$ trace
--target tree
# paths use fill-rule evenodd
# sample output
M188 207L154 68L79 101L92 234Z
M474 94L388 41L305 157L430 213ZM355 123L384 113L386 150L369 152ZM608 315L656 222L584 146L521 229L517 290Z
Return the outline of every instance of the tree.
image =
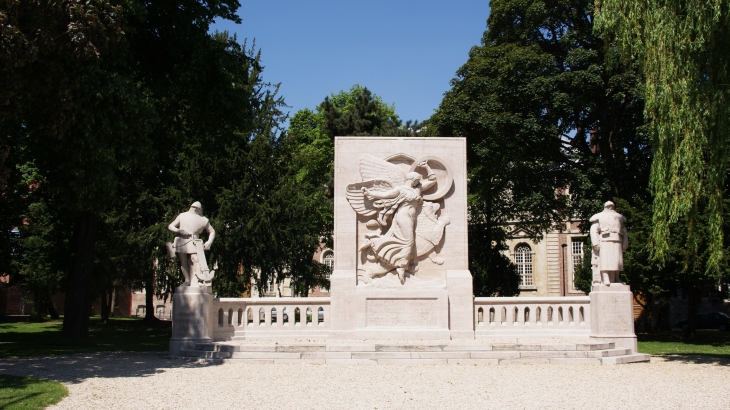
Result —
M702 2L641 0L632 2L604 0L598 2L597 27L605 37L614 38L624 60L635 60L643 70L646 101L645 111L655 152L650 183L654 194L654 228L652 232L652 253L659 260L663 260L670 250L670 226L681 218L686 217L688 234L686 246L689 254L697 255L701 252L698 248L701 234L711 238L708 269L719 273L723 259L723 205L728 164L728 134L730 130L730 62L727 57L730 35L730 4L723 0ZM699 231L697 221L705 211L708 219L707 232Z
M49 205L76 220L70 248L71 267L68 273L63 335L75 340L87 337L94 244L99 210L106 208L114 194L118 180L117 171L123 161L128 166L141 168L134 160L144 161L145 140L139 138L144 132L144 122L137 119L145 118L148 105L137 91L124 62L125 51L122 28L124 12L121 6L106 2L95 4L75 2L20 2L8 1L2 3L4 48L2 70L11 80L3 90L4 100L12 102L5 106L0 120L14 159L35 165L45 180L44 188L54 201Z
M598 3L597 28L605 38L614 38L624 61L636 61L643 72L646 98L645 115L649 122L649 131L655 152L651 175L651 188L654 195L651 243L652 256L660 262L671 260L673 226L680 220L686 224L686 254L683 272L694 277L690 292L688 337L694 332L693 323L703 285L716 283L726 269L724 251L724 205L728 164L728 135L730 128L730 62L727 57L730 35L730 4L723 0L702 2L641 0L633 2L603 0ZM700 246L707 240L707 251ZM699 266L706 266L704 273Z
M67 281L64 327L64 335L73 340L87 338L95 244L101 213L114 209L121 197L118 192L130 175L154 173L153 159L156 152L152 130L165 113L156 111L149 80L166 76L171 66L191 58L197 50L189 47L193 39L207 36L208 25L217 17L239 20L233 13L240 4L236 1L185 1L175 4L118 2L112 1L88 2L62 1L49 3L40 1L21 2L8 0L0 3L3 50L0 67L7 81L2 90L2 101L7 101L0 112L0 124L12 158L19 164L29 163L38 168L45 181L44 188L53 202L49 205L76 221L70 248L71 261ZM155 48L162 43L167 49Z
M409 120L404 127L402 122L396 113L394 104L388 105L382 101L381 97L375 95L365 87L355 83L348 92L342 91L327 97L317 108L318 113L322 116L322 132L332 138L336 136L403 136L414 135L410 128L414 125Z
M503 283L511 283L516 275L509 264L500 261L498 269L485 269L503 247L507 225L513 224L540 240L541 234L571 217L586 217L597 204L614 196L630 197L641 194L640 185L647 177L649 150L640 128L642 107L637 75L631 67L619 66L609 69L609 62L616 57L592 31L592 2L586 0L536 1L496 0L490 3L491 12L481 46L473 47L466 64L459 69L437 112L426 123L426 132L431 135L466 136L469 173L470 249L489 246L492 251L471 255L470 266L477 282L499 284L499 280L481 278L495 275L504 278ZM483 288L484 294L514 294L517 290L510 284L492 288Z

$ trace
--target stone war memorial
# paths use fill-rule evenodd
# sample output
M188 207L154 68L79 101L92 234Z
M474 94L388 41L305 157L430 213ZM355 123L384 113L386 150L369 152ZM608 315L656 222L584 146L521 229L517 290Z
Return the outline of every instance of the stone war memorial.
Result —
M175 242L168 245L172 257L178 255L186 282L175 290L173 302L173 332L170 344L170 356L212 360L242 360L278 362L351 363L426 363L499 364L535 362L616 364L650 360L648 355L638 354L633 326L633 297L628 286L619 282L619 272L624 269L622 253L628 244L623 217L607 202L605 210L591 218L594 278L591 295L579 297L474 297L468 264L466 139L462 138L378 137L335 137L334 260L329 297L264 298L213 298L210 285L214 272L208 270L204 251L210 248L215 234L197 202L169 226L176 235ZM210 234L205 244L197 237L204 229ZM256 338L260 343L245 342Z

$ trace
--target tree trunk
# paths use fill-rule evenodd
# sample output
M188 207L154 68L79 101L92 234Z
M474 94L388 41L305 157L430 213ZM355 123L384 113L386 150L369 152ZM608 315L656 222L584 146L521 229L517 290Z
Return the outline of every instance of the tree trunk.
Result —
M701 300L701 288L697 285L691 285L689 291L689 295L687 309L687 328L684 335L685 339L689 340L695 338L696 334L696 318L699 307Z
M53 319L59 319L59 314L57 310L53 301L53 296L49 289L48 292L48 297L49 301L48 308L48 312L52 320Z
M653 333L652 320L653 316L652 312L653 300L653 295L645 296L645 302L644 309L645 313L644 317L645 325L645 333Z
M48 308L49 302L46 289L40 288L36 288L32 290L33 298L33 305L30 316L32 320L41 320L45 319Z
M114 311L116 304L116 289L114 288L113 287L111 291L110 302L110 311L109 316L111 317L115 316Z
M146 306L145 311L145 321L158 321L155 315L154 298L154 274L150 273L147 277L145 281L145 302Z
M108 294L106 290L102 290L100 293L101 311L101 324L105 324L108 322L109 314L109 305L110 299Z
M63 329L63 336L73 341L80 341L88 338L89 322L91 307L92 285L92 272L94 259L95 241L95 236L97 232L98 221L97 216L89 212L84 212L78 220L73 241L73 261L69 274L65 302Z

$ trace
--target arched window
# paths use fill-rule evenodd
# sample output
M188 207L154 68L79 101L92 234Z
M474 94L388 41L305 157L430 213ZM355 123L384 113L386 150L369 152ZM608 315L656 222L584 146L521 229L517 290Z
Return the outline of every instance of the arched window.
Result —
M323 258L323 263L332 270L334 267L334 253L329 250L324 253Z
M523 286L533 285L532 252L528 244L520 244L515 247L514 255L515 253L514 261L516 268L521 280L520 283Z

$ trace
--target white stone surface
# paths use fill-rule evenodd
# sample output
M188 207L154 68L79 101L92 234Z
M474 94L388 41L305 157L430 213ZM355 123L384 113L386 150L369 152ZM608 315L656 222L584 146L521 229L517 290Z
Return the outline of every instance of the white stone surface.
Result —
M212 341L214 315L212 311L213 297L209 287L180 286L176 288L173 297L173 320L172 335L169 345L169 352L171 356L179 356L181 350L190 350L194 348L196 343L206 343Z
M614 342L617 348L625 348L632 349L632 352L637 352L637 340L634 329L633 296L629 286L617 283L613 283L609 286L598 284L593 285L592 290L589 296L591 300L591 339L601 341Z
M447 285L449 301L449 326L452 339L474 339L474 334L473 283L471 273L467 270L447 270Z
M335 265L331 280L331 336L335 338L379 338L430 339L473 338L473 294L470 274L468 270L467 230L466 161L465 140L460 138L338 137L335 141ZM399 244L416 237L411 254L390 257L377 243L393 234ZM437 227L426 232L418 229L427 224L416 221L430 211L430 221ZM415 229L406 233L402 229Z

